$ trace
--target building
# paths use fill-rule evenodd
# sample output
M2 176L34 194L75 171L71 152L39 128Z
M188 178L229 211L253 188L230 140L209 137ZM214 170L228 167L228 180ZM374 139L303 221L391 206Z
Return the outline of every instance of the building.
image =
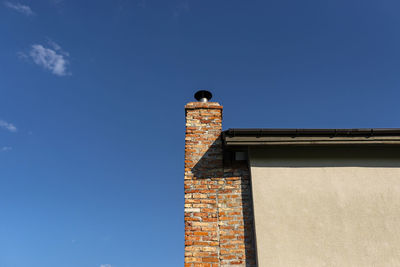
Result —
M210 92L200 91L195 96L199 101L186 104L185 169L185 267L202 266L208 267L223 266L297 267L330 266L372 266L377 267L400 266L400 129L230 129L222 132L222 106L215 102L207 102L211 97Z

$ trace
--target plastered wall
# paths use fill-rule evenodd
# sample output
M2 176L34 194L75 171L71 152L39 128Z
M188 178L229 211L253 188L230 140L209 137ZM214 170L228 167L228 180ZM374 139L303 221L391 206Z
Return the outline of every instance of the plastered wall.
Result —
M400 166L399 149L372 147L362 148L330 147L308 148L296 147L292 148L266 149L250 150L250 160L258 263L259 267L319 266L368 266L381 267L400 266Z

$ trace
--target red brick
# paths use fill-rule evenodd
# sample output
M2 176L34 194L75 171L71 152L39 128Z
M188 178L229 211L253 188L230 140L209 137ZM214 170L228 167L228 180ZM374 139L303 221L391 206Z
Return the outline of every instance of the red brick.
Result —
M222 265L238 265L255 266L255 248L249 249L247 255L245 250L246 246L245 242L252 244L252 239L245 240L245 236L253 237L245 232L252 232L252 206L250 201L249 180L249 172L246 164L238 166L223 166L223 154L221 137L222 127L222 106L214 102L190 102L186 106L185 167L184 187L185 191L185 267L218 267ZM246 220L246 227L244 227L244 216Z

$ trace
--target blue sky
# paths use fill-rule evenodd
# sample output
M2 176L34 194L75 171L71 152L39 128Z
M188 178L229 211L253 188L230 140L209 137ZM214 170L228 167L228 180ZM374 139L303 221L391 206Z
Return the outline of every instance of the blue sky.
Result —
M399 127L400 67L400 2L396 0L330 1L311 0L239 1L178 0L168 1L144 0L90 0L84 1L62 0L9 0L0 2L0 161L0 267L122 267L145 266L183 266L184 234L183 211L184 107L197 89L210 89L214 94L214 99L224 105L224 128L324 128Z

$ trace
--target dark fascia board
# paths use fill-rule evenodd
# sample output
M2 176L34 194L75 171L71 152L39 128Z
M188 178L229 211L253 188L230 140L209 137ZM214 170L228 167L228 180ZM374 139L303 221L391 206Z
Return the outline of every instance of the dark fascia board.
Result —
M268 129L263 128L259 129L230 129L223 132L223 138L225 146L257 146L280 145L400 145L400 128L393 128L385 129L379 128L345 129Z

